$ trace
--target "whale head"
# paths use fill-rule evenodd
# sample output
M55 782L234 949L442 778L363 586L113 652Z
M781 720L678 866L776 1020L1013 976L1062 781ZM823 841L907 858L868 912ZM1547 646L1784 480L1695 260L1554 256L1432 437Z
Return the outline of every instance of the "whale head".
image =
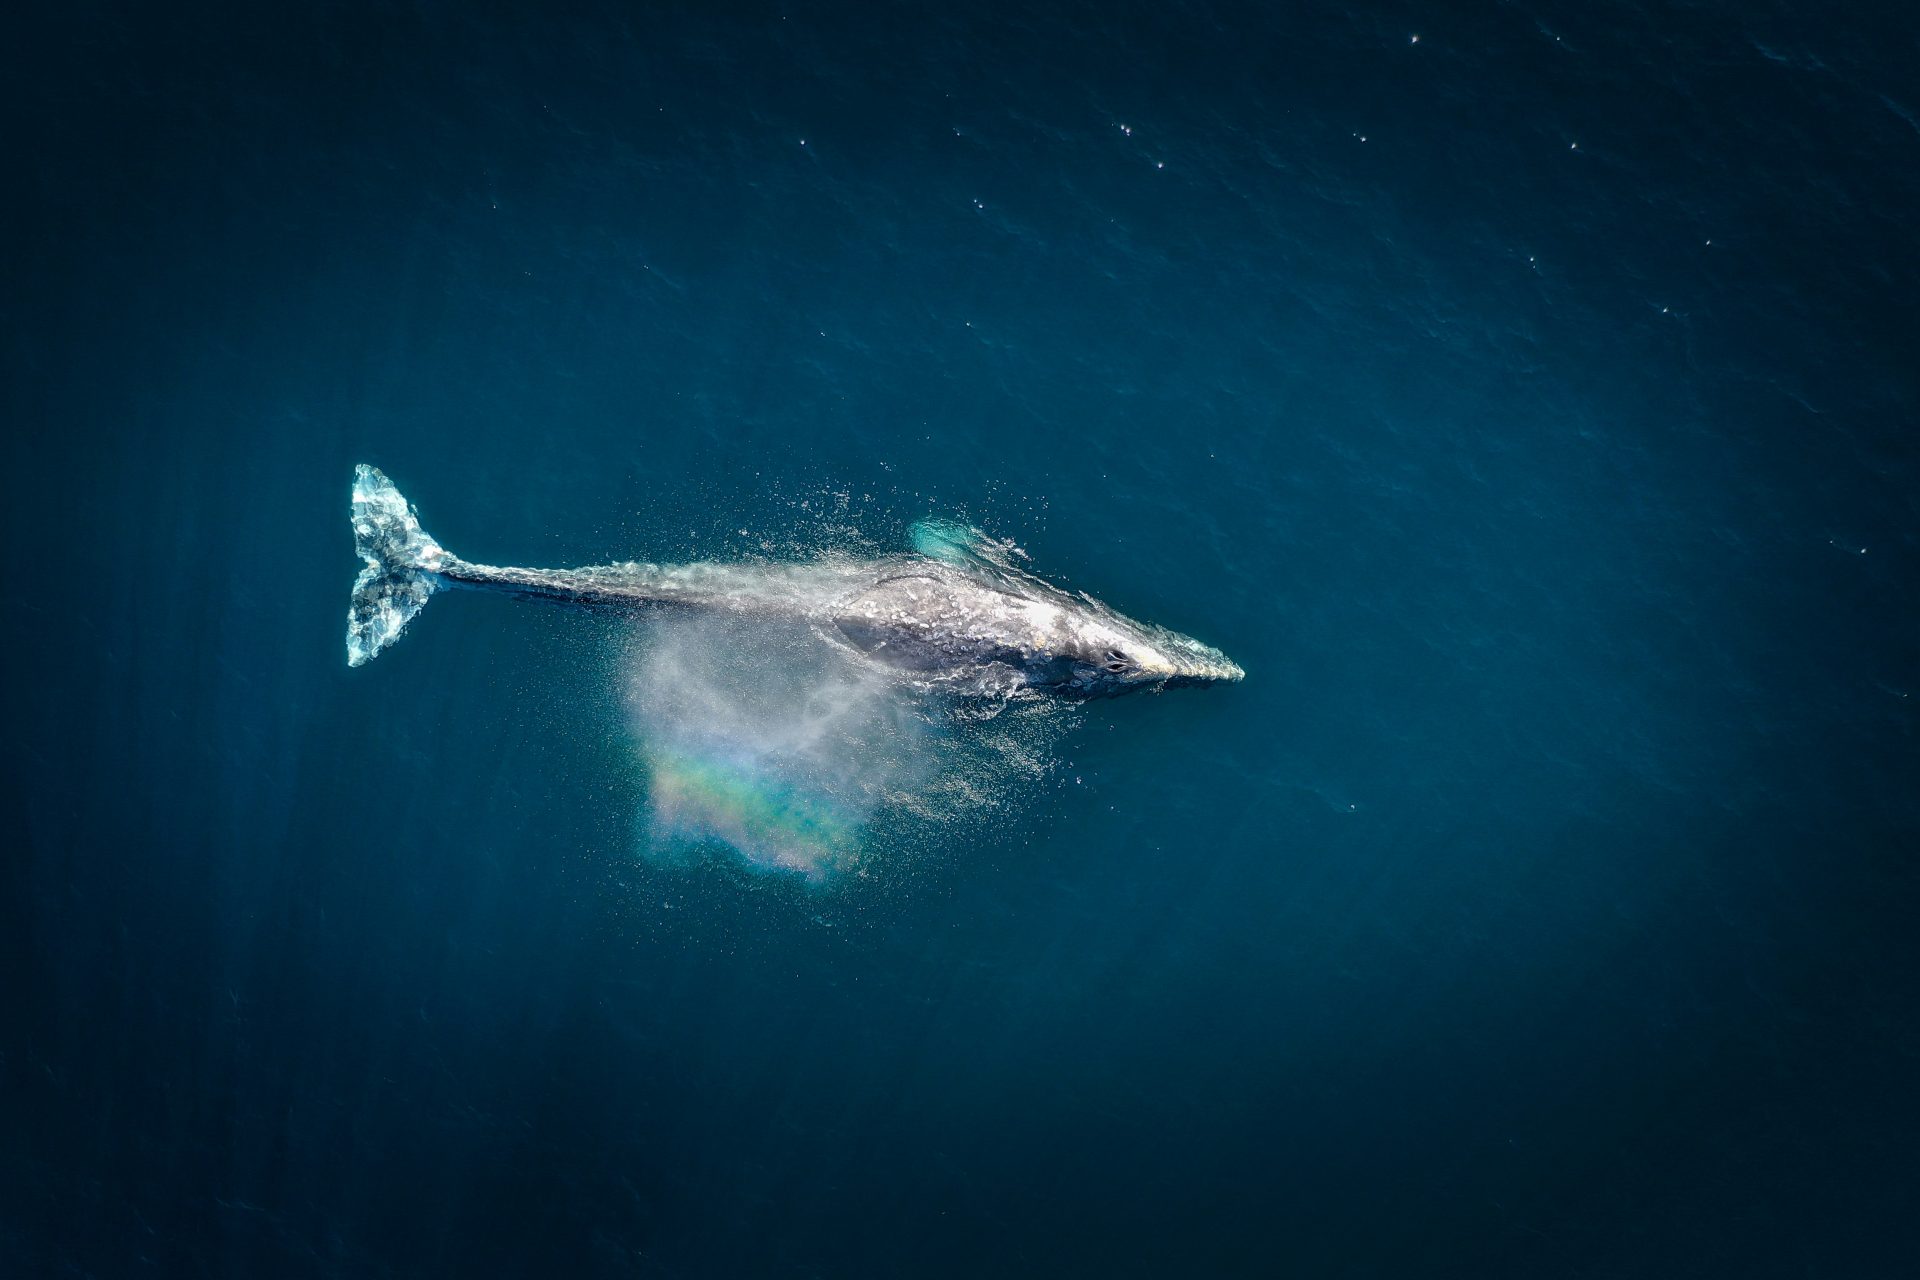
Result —
M1021 671L1027 686L1059 697L1088 699L1242 680L1245 671L1218 649L1175 631L1126 617L1084 592L1071 592L1034 575L1021 565L1027 554L1010 541L993 539L977 528L951 520L931 519L918 522L911 531L915 550L923 558L915 572L893 576L849 602L856 616L842 621L840 629L870 656L885 650L928 667L922 651L957 651L965 657L955 667L985 655L993 666ZM903 638L901 619L926 619ZM929 642L929 636L944 629L953 643Z
M1113 697L1128 693L1240 681L1246 672L1218 649L1183 634L1115 614L1102 608L1073 619L1069 624L1071 673L1062 692L1085 698Z

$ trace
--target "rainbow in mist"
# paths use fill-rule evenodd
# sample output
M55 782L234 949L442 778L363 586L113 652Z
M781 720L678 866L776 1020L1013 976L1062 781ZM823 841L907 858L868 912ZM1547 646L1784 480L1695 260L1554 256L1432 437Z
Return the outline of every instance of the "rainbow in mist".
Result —
M860 822L829 797L786 780L748 759L667 751L648 751L643 756L649 773L653 818L681 838L720 840L757 867L795 872L816 880L846 869L858 858Z
M688 611L656 615L634 630L619 663L635 756L648 793L641 851L671 863L697 851L729 852L745 868L822 887L847 874L891 874L947 841L958 823L1004 812L1052 767L1051 743L1071 720L1053 700L1034 698L987 710L947 707L824 641L808 627Z

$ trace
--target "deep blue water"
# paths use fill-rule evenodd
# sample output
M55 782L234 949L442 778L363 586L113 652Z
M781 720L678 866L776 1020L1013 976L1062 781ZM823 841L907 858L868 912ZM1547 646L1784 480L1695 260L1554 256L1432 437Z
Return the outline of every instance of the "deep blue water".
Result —
M1920 30L1900 6L1551 4L1082 7L894 13L746 6L719 13L570 5L513 19L450 6L69 7L12 24L5 95L6 752L0 943L0 1271L25 1276L783 1275L1901 1276L1920 1266L1919 684ZM629 709L629 624L470 595L436 600L390 655L346 668L347 482L361 460L389 470L449 547L474 558L544 565L902 542L912 519L955 514L1019 542L1038 571L1221 646L1249 670L1244 685L1075 707L1033 777L989 771L990 811L868 850L868 871L810 886L708 848L666 859Z

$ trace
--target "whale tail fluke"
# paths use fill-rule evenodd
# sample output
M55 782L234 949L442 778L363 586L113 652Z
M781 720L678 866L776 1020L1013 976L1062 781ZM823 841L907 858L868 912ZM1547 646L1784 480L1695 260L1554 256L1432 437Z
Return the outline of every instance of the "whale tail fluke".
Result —
M377 468L364 464L356 466L350 512L357 552L366 563L353 585L346 640L348 665L361 666L394 642L434 592L444 585L438 571L450 557L421 527L416 512L389 479Z

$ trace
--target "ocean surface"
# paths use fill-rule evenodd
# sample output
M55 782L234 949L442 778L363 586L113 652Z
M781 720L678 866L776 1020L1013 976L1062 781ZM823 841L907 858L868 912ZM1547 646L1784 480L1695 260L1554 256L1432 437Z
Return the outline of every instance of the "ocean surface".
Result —
M50 6L8 19L0 300L7 577L0 869L0 1274L25 1277L786 1276L1892 1277L1920 1274L1920 446L1920 28L1909 5L1490 3L1486 5L558 6ZM801 637L449 594L371 665L344 662L353 465L384 468L451 551L508 565L885 554L932 515L1017 543L1033 572L1219 646L1248 670L1240 685L972 716L843 681Z

